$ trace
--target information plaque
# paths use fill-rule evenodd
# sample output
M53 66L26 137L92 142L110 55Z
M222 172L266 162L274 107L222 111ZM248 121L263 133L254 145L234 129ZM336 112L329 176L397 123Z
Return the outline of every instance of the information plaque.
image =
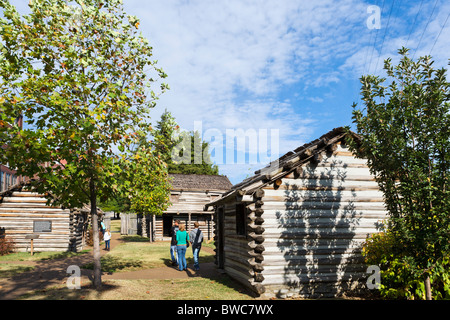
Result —
M34 233L47 232L52 232L52 221L44 220L40 220L36 221L33 221L33 231Z

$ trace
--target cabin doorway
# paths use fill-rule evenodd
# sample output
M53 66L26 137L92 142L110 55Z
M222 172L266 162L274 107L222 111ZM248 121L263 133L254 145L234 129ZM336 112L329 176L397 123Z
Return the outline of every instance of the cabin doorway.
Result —
M173 216L167 215L163 215L163 237L170 237L170 230L173 224Z
M224 262L225 257L224 250L224 243L225 239L224 234L224 210L221 206L218 210L218 217L217 215L218 221L217 220L218 227L218 241L217 260L218 268L220 269L224 269L225 261Z

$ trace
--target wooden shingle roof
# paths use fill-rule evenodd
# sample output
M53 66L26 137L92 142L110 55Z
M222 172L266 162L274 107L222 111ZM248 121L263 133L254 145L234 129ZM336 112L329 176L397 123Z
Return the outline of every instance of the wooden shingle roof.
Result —
M319 138L303 145L287 153L260 170L255 171L254 175L233 186L230 191L224 194L221 198L211 202L205 207L205 211L208 207L227 200L236 195L241 196L247 194L251 194L262 187L282 178L292 172L298 167L309 161L317 155L333 146L339 141L343 141L347 135L359 142L360 136L344 127L338 127L323 135Z
M232 185L228 178L226 176L218 175L209 175L187 174L169 174L173 190L205 190L203 191L216 190L227 191L231 189Z

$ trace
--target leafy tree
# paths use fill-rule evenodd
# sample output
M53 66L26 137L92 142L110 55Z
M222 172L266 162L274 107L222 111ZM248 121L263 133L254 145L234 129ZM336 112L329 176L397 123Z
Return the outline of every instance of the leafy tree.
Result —
M68 207L79 207L90 202L94 237L94 284L98 289L101 285L101 272L98 230L97 198L104 202L117 192L121 192L123 169L129 165L133 147L148 135L150 128L148 115L159 94L166 90L167 86L162 83L157 93L151 89L165 74L152 59L152 48L147 40L138 31L139 19L125 14L121 0L30 0L31 13L22 16L7 0L0 0L4 18L0 19L0 122L0 145L6 144L7 148L0 155L0 160L18 168L18 174L39 179L41 183L35 185L38 192L54 194L55 198L49 199L53 204ZM12 121L20 114L24 114L26 126L22 130ZM159 168L152 155L143 150L141 155L149 163ZM140 174L149 174L151 167Z
M125 177L124 179L125 183L121 186L123 189L123 194L127 195L130 200L130 211L140 214L149 215L162 215L169 205L169 197L171 186L168 175L167 164L162 159L160 155L156 154L154 150L145 146L141 146L133 155L132 161L126 161L126 166L122 172Z
M448 256L450 251L450 174L450 94L445 69L433 69L431 56L420 57L417 62L408 58L408 49L402 48L399 52L401 59L397 66L393 66L391 59L386 59L384 67L391 82L385 86L386 78L370 75L361 77L362 88L361 92L365 107L358 109L354 104L353 119L362 140L358 143L349 142L356 153L365 158L385 197L386 206L389 213L388 229L394 238L398 255L419 274L423 277L428 299L431 299L430 274L435 266Z
M130 209L130 204L127 198L121 197L120 197L116 195L116 196L110 198L105 201L98 200L98 207L102 209L104 211L112 211L115 213L121 213L128 212Z
M122 189L121 192L122 198L128 198L130 205L130 211L136 214L141 214L143 217L143 226L146 226L146 217L152 215L162 215L171 203L169 198L171 187L170 180L168 176L167 164L163 161L161 156L153 149L145 145L141 145L134 153L130 161L125 161L125 167L123 171L124 179L125 183L121 185ZM152 237L150 234L150 241L152 241Z

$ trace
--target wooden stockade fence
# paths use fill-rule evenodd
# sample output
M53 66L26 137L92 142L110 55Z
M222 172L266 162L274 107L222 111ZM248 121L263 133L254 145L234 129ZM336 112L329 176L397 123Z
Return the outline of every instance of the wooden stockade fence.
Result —
M138 235L138 220L139 220L137 215L133 213L122 213L120 214L121 224L121 235Z

